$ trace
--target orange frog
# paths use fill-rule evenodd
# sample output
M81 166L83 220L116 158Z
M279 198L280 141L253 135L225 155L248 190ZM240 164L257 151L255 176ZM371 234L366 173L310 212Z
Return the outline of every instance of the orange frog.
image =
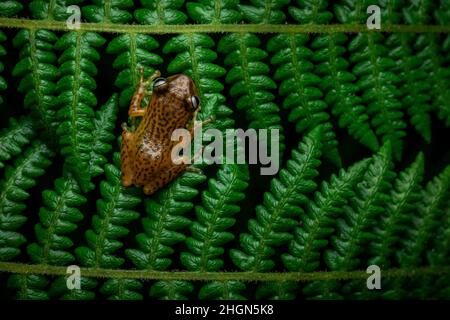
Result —
M122 182L125 187L132 185L144 187L144 193L149 195L168 183L187 169L194 171L200 171L184 163L176 164L171 159L172 148L180 142L171 140L172 132L178 128L187 128L193 138L195 121L200 107L200 102L195 84L191 78L182 74L178 74L165 78L160 78L160 72L156 71L148 80L144 81L143 76L143 68L141 68L139 85L133 96L128 113L134 123L136 117L143 117L136 130L132 132L124 122L122 126L121 164ZM153 86L149 105L145 108L140 107L145 96L149 95L147 88L153 81ZM205 124L213 119L208 119L201 124Z

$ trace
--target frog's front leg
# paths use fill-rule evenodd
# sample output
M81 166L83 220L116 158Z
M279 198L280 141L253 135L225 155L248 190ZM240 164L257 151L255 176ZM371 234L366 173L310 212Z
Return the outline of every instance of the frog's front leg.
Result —
M147 89L148 87L154 79L160 76L160 73L157 69L154 73L148 80L144 81L144 69L141 65L140 70L140 78L138 86L134 94L130 104L128 113L131 118L139 117L143 117L145 113L145 108L142 108L141 104L143 99L147 94Z
M121 177L123 186L127 187L133 184L134 174L134 154L135 156L133 138L134 138L132 133L128 132L125 122L122 125L123 130L122 134L121 151L121 171L122 175Z

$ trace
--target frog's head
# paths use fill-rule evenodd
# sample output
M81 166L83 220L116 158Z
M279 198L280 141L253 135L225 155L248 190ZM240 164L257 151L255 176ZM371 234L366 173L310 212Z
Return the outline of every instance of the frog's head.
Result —
M158 78L153 81L153 94L156 94L160 98L166 99L173 106L181 109L186 112L192 113L200 107L200 101L197 89L192 79L184 74L178 74L167 77L169 78Z

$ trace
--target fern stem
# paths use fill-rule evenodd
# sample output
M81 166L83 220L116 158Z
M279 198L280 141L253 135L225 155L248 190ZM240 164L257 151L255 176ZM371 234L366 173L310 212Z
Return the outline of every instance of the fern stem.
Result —
M300 272L269 272L265 273L257 272L200 272L178 271L129 270L96 268L81 268L80 271L83 277L91 278L161 280L211 281L224 281L235 280L248 282L255 281L297 281L302 282L306 281L333 280L364 279L369 277L365 270L361 270L346 272L337 271L304 273ZM5 272L17 274L54 275L66 275L66 271L67 267L54 266L39 264L30 264L10 262L0 262L0 272ZM398 269L398 268L383 270L383 277L389 278L408 277L414 277L430 275L441 275L450 274L450 266L443 266L441 267L427 267Z
M289 24L208 24L164 25L137 25L105 23L80 23L80 31L87 31L117 33L169 34L198 33L228 33L232 32L257 33L317 33L321 34L330 33L362 33L366 32L371 33L385 32L394 33L450 33L450 25L400 25L396 24L388 25L384 25L378 30L369 30L365 24L307 24L303 25ZM0 27L13 28L42 29L61 31L70 31L65 22L61 22L50 20L41 20L17 18L2 18L0 20Z

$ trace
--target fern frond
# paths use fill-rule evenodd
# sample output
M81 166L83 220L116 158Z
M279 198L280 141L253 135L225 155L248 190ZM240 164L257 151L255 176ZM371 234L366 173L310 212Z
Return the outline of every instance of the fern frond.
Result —
M424 157L422 153L419 153L416 159L410 167L399 173L398 177L394 183L394 189L391 191L390 198L386 205L386 209L379 222L373 230L374 238L370 246L372 257L369 261L370 265L375 264L383 268L388 268L400 240L402 233L408 229L409 222L416 208L416 202L421 199L420 189L424 171Z
M380 33L358 33L350 42L348 46L350 57L349 61L354 64L352 72L357 78L356 85L358 89L357 94L361 95L362 101L367 107L367 111L371 119L371 124L376 130L376 134L382 137L382 143L391 140L394 159L401 160L403 142L402 139L405 135L406 123L402 120L403 114L399 97L401 93L396 86L400 79L391 71L395 66L395 61L388 57L389 51L384 44L384 36ZM335 5L335 12L336 16L341 23L366 23L366 10L370 1L366 1L353 2L344 0L341 5Z
M330 250L325 253L325 260L328 266L332 270L351 270L355 268L359 265L359 259L355 257L363 249L362 245L372 238L369 228L374 225L376 220L384 210L384 206L389 200L388 192L391 188L391 181L395 175L391 170L392 166L391 157L391 145L388 141L373 158L372 162L369 166L362 182L359 183L356 190L356 197L351 200L351 205L344 208L344 220L338 220L338 235L332 239L333 250Z
M148 217L142 219L143 228L145 233L141 233L135 236L140 249L129 249L125 250L126 255L138 269L155 270L164 270L168 268L173 260L167 257L173 253L171 246L185 240L185 236L177 230L185 228L191 224L190 220L183 216L193 208L193 204L189 201L199 193L194 187L205 180L205 176L194 173L186 172L175 180L168 186L157 193L156 196L146 200L145 204ZM152 289L155 293L160 293L163 288L170 285L163 281L153 284L160 289ZM165 294L156 296L161 299Z
M9 277L7 282L7 286L11 289L16 290L15 298L19 300L48 300L49 296L46 290L49 283L48 279L46 277L37 275L15 274Z
M4 168L4 162L8 160L22 152L22 148L29 143L32 138L36 135L35 126L34 122L28 118L24 117L18 120L11 118L9 120L9 128L4 128L0 134L0 168Z
M184 281L158 281L151 287L150 292L150 296L155 297L161 300L186 300L188 299L187 295L193 291L194 287L191 283Z
M364 160L353 165L346 170L341 169L338 176L332 175L329 182L323 182L320 192L316 192L314 200L307 203L307 212L301 215L302 226L295 228L294 238L291 242L289 248L290 254L286 254L282 256L284 264L290 271L309 272L316 271L320 264L320 250L324 248L328 243L328 238L334 231L333 227L335 220L344 210L344 206L354 195L355 186L362 180L365 171L368 165L368 160Z
M135 18L139 23L144 24L158 25L165 24L183 24L187 19L186 14L179 10L182 5L184 4L184 0L169 0L165 1L145 0L139 0L144 8L135 10L134 14Z
M104 283L100 289L100 291L103 295L108 297L109 300L142 300L143 296L139 292L143 287L141 282L135 279L110 279Z
M220 23L224 24L231 23L235 23L241 20L241 15L236 9L236 7L239 2L238 0L200 0L197 2L187 2L186 7L189 17L193 20L198 23L207 24L213 24ZM216 6L220 6L220 10L216 10Z
M278 107L274 102L275 96L270 92L276 88L275 82L268 76L269 68L262 60L268 56L267 52L260 48L261 42L257 36L253 34L234 33L224 36L220 41L217 48L219 52L226 54L224 64L231 67L226 76L225 82L231 85L230 91L230 95L238 99L236 105L238 110L244 110L250 123L248 127L256 129L279 129L280 155L285 150L283 128L281 125L281 120Z
M237 6L242 15L244 20L250 23L259 24L279 24L285 22L286 16L281 9L288 4L291 0L249 0L253 5L239 4Z
M59 277L52 283L48 291L50 297L54 298L58 298L62 300L91 300L95 299L95 294L93 291L97 285L97 280L91 278L81 277L80 280L80 289L69 290L67 284L67 277Z
M139 214L132 210L141 200L136 196L136 190L125 188L121 185L120 176L120 171L118 168L119 156L116 152L114 156L115 160L115 165L111 164L106 164L105 169L106 181L102 181L100 185L100 190L102 198L97 201L97 215L93 215L92 222L93 229L86 232L86 238L89 247L80 247L75 250L77 256L84 266L97 267L114 268L120 266L125 260L111 255L123 245L118 239L127 235L129 231L125 225L138 218Z
M202 205L195 208L197 219L190 227L192 236L184 240L190 252L182 252L180 256L180 261L188 270L204 272L209 271L219 271L223 266L224 262L221 258L226 250L222 246L235 238L228 230L235 222L234 215L241 209L236 203L245 198L244 191L248 186L249 174L247 165L234 165L228 164L223 166L217 173L217 179L211 179L208 181L209 189L202 193ZM204 290L202 286L201 296L214 296L219 294L218 289L232 285L224 282L220 283L208 284ZM219 295L226 300L234 296L234 292L224 291ZM210 293L208 290L215 291ZM232 293L227 295L226 292Z
M389 50L388 57L394 60L396 64L392 70L402 80L399 85L401 92L401 102L410 117L410 122L428 143L431 141L431 121L429 113L431 108L430 83L426 80L428 76L423 67L423 59L414 54L413 45L417 34L393 33L386 38L385 45ZM405 1L401 0L383 1L381 10L383 23L398 24L402 22L402 11L405 7Z
M20 77L20 83L18 87L18 91L24 94L24 103L25 107L31 109L31 114L39 120L40 127L45 133L43 137L46 141L55 139L57 124L55 105L56 83L58 72L56 54L52 51L57 38L53 32L45 30L34 30L22 29L16 36L13 41L14 48L20 49L19 61L15 66L12 73L15 76Z
M314 69L315 73L323 77L319 87L326 93L325 100L331 107L333 115L339 116L339 125L341 128L346 127L350 135L375 152L379 147L378 141L376 136L369 124L365 108L361 103L361 98L355 94L359 89L354 83L355 77L352 73L348 71L350 65L344 56L346 51L344 46L347 42L348 38L344 33L338 33L334 34L318 36L312 41L311 46L315 50L312 60L319 63Z
M35 225L35 233L38 242L32 243L28 245L27 250L32 262L37 263L55 265L67 265L73 262L76 258L67 250L74 245L72 241L66 234L72 233L77 227L77 223L83 219L83 215L79 208L82 205L88 200L82 195L77 183L70 175L67 174L63 177L55 180L54 186L54 190L45 190L42 195L44 206L40 208L39 213L40 223Z
M21 11L23 9L23 5L17 1L11 0L5 0L0 3L0 16L5 17L10 17Z
M292 235L288 231L293 229L297 223L294 218L303 212L299 205L305 204L308 200L305 195L316 188L316 183L312 181L318 174L317 167L321 164L318 159L321 155L321 143L322 127L317 127L309 133L299 145L297 150L293 150L292 157L287 163L286 167L280 171L279 178L272 180L270 192L265 193L263 205L256 206L256 219L249 219L248 226L250 233L241 234L240 239L241 250L233 249L230 252L231 259L236 266L242 270L255 272L262 271L267 271L273 268L275 264L271 257L275 252L274 248L287 243L292 239Z
M132 14L125 10L133 6L133 0L119 0L115 1L105 0L92 0L90 5L83 6L82 10L82 14L88 21L93 22L101 22L122 23L126 23L130 22L133 18Z
M97 99L93 91L96 87L96 81L92 78L98 73L94 62L101 58L95 48L104 44L105 39L95 33L89 32L70 32L65 34L55 43L55 48L63 52L59 58L60 67L59 71L61 77L57 84L59 95L56 103L60 107L57 116L60 123L57 132L62 147L61 154L66 157L66 165L80 185L81 190L85 192L93 188L89 170L90 152L93 140L92 133L94 129L94 112L93 108L97 103Z
M345 57L346 47L348 37L343 33L336 33L316 36L312 41L310 45L315 51L311 58L314 62L318 63L314 68L314 73L323 78L320 84L320 88L325 94L325 102L332 107L332 114L339 117L339 125L341 128L346 127L350 135L375 152L379 147L378 141L375 134L369 125L368 118L364 106L361 105L361 98L355 94L358 89L354 83L356 78L349 70L349 63ZM297 0L297 7L289 6L289 12L294 19L300 23L317 23L326 24L333 18L333 14L327 10L327 1L301 1Z
M159 47L159 43L152 37L148 35L138 34L125 34L116 37L107 46L107 53L117 55L113 63L113 68L117 69L119 72L115 81L115 85L122 90L120 94L119 103L120 107L128 107L139 81L139 67L144 66L144 76L149 77L155 70L153 66L161 64L163 60L160 56L152 52L154 50Z
M115 137L113 133L117 116L118 109L117 94L113 94L110 98L96 113L96 117L94 120L94 128L92 134L93 138L91 142L90 158L89 165L89 170L92 177L95 177L103 173L103 168L107 161L104 155L112 150L111 144L114 140Z
M421 200L417 207L418 213L412 220L413 224L408 230L408 236L403 239L401 248L397 253L398 261L401 266L411 267L419 265L422 263L427 246L431 240L441 221L448 203L450 186L450 166L447 166L442 172L431 180L421 194Z
M316 192L313 200L307 202L307 212L301 214L300 219L302 223L301 227L296 227L294 233L294 238L289 245L289 253L285 253L281 257L285 267L291 271L302 272L311 272L317 270L320 264L321 250L328 245L328 239L333 232L334 223L336 218L343 212L343 207L347 202L354 195L353 191L357 183L361 181L368 164L369 160L364 160L353 165L346 170L341 169L338 176L332 175L329 182L322 182L321 191ZM291 299L295 298L298 287L296 283L283 284L273 283L259 285L257 292L257 297L261 297L273 299Z
M44 19L42 20L50 19L48 20L66 21L72 15L71 11L67 10L70 5L75 5L83 2L85 0L57 0L59 1L51 0L34 0L30 2L29 7L30 11L35 19Z
M394 173L390 171L392 165L391 154L391 143L388 141L373 158L366 172L362 181L357 185L356 192L356 196L350 200L350 205L344 207L344 219L337 219L337 235L332 237L331 244L333 249L325 251L324 258L325 262L330 269L334 271L352 270L356 268L360 265L360 260L359 255L362 251L366 243L373 238L370 228L381 214L384 210L384 205L390 199L387 193L390 189L390 180L392 180ZM327 281L322 283L318 282L313 282L306 285L303 291L307 295L316 298L334 299L339 297L337 290L340 286L338 281Z
M323 125L323 130L324 156L339 167L341 167L341 161L339 153L337 149L337 143L335 135L333 131L332 125L329 121L330 116L326 111L327 106L326 102L322 100L323 93L319 88L321 80L318 76L313 73L313 65L310 61L314 53L304 45L308 40L308 36L303 34L279 34L270 39L267 44L268 51L272 52L271 64L277 67L274 77L274 79L281 82L279 86L279 94L284 97L283 107L290 110L289 116L288 120L296 124L296 132L301 133L308 132L318 125Z
M215 282L208 283L201 287L198 295L199 299L210 300L244 300L246 299L243 295L242 291L245 291L246 287L244 283L237 281L225 281L221 282L217 281L213 281Z
M92 217L92 229L87 230L85 234L88 247L83 246L76 248L75 252L78 259L83 266L91 267L116 268L122 265L125 260L113 254L124 245L119 239L127 235L129 232L125 225L138 218L139 214L132 209L142 201L137 196L136 189L123 187L120 178L121 174L119 169L120 157L119 153L114 153L114 164L106 164L105 169L106 181L100 182L100 191L102 198L97 201L97 214Z
M6 90L7 86L7 82L5 80L1 75L0 77L0 91L2 91ZM0 43L5 41L7 38L5 34L0 30ZM0 57L6 55L6 51L4 47L0 44ZM0 59L0 73L4 71L4 65ZM0 106L3 102L3 99L0 94Z
M328 2L327 0L297 0L295 2L296 6L289 6L288 10L291 17L295 20L302 24L310 23L325 24L329 22L333 18L333 14L327 10Z
M0 183L0 259L3 261L9 261L21 253L19 248L25 241L25 237L16 231L22 226L28 218L20 213L27 207L23 202L29 197L29 193L25 190L32 188L36 183L36 178L45 174L45 169L52 163L49 159L53 154L45 144L39 141L35 141L32 145L25 150L24 154L15 161L14 166L7 166L5 169L5 178Z
M247 165L225 165L217 172L217 179L212 179L208 180L209 189L202 193L202 205L195 208L197 219L190 227L192 236L185 240L189 252L182 252L180 256L181 263L189 270L202 272L211 271L216 271L222 268L224 262L220 257L224 252L222 245L234 239L233 235L225 230L234 225L235 219L231 217L236 214L240 209L236 203L245 198L244 190L247 189L249 176Z
M415 38L414 49L417 56L423 60L422 65L424 70L427 74L428 79L431 83L430 88L432 99L431 103L434 109L438 111L438 117L444 121L446 126L450 126L450 93L448 89L448 84L450 80L450 70L444 66L445 59L442 55L446 53L441 51L441 41L439 35L427 34L422 34ZM430 23L433 12L433 2L428 0L427 1L413 2L403 10L404 14L404 18L407 23L417 25ZM436 10L437 15L443 11Z
M443 266L450 265L450 209L448 205L444 216L434 238L433 243L433 249L427 252L427 259L431 265L439 265Z

